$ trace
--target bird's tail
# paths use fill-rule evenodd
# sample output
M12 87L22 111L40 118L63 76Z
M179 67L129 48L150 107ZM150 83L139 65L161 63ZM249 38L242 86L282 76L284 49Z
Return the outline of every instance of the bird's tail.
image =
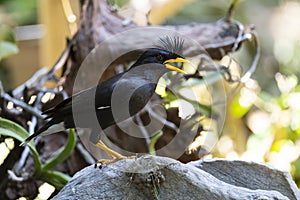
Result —
M20 144L20 146L24 146L34 138L40 135L45 135L55 133L61 131L65 129L64 126L64 122L57 122L53 119L52 119L49 121L43 126L33 134L29 136L29 137L25 139L25 141Z

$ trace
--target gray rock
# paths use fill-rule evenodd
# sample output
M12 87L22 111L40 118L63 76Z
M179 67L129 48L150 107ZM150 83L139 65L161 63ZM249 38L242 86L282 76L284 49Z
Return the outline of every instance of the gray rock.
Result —
M135 159L126 159L104 166L100 169L93 166L87 167L75 174L71 181L52 199L148 199L202 199L206 200L219 199L241 199L245 200L250 199L263 200L280 199L299 199L299 191L288 173L280 171L264 165L252 162L220 160L201 161L197 161L187 164L183 164L175 160L169 158L146 155Z
M248 161L217 159L216 159L206 160L202 162L197 161L195 162L190 162L189 164L207 172L211 174L218 179L229 184L254 190L262 189L263 190L272 190L277 191L286 196L290 199L300 199L300 193L296 185L291 176L288 172L278 170L274 168L263 163L260 163Z

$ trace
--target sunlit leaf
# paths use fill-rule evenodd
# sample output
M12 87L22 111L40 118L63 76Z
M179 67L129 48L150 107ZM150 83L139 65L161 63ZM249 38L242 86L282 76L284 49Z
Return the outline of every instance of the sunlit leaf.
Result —
M280 73L276 73L275 78L278 87L281 93L286 94L284 93L288 93L293 90L296 86L298 82L297 76L292 74L293 75L286 76Z
M280 107L280 108L284 110L285 109L287 109L289 105L288 104L288 99L289 95L287 94L282 94L279 98L275 99L277 103Z
M236 117L239 118L243 117L250 109L252 105L249 105L245 106L241 105L239 101L240 99L240 95L236 97L235 97L232 102L230 106L231 114Z
M16 123L6 119L2 118L0 118L0 134L14 138L21 142L24 142L25 140L29 135L29 133L22 127ZM33 155L34 163L36 169L40 169L41 165L41 163L39 159L39 155L37 151L33 142L32 141L26 144L30 149Z
M285 139L276 141L272 144L271 151L274 152L280 152L280 151L282 148L287 142L287 140Z
M288 131L286 127L275 125L272 126L272 127L274 131L274 141L277 141L286 139L288 136Z
M169 102L171 102L179 99L178 98L174 93L168 91L168 93L167 91L164 97L164 99L168 101Z

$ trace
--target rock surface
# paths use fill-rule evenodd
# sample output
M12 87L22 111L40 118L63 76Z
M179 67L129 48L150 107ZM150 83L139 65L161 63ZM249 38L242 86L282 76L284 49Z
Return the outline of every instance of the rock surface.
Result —
M71 180L53 199L148 199L215 199L255 199L259 200L278 199L300 199L299 191L289 174L275 169L265 165L252 162L236 161L230 161L221 159L205 161L197 161L186 164L183 164L175 160L169 158L146 155L135 159L126 159L98 168L91 166L85 168L77 173Z

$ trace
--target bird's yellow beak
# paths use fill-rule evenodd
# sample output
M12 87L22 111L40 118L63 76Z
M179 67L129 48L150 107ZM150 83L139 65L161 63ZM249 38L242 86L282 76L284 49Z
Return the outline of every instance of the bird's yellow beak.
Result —
M183 63L188 61L182 58L179 57L175 59L170 59L165 61L165 63L169 63L174 62Z
M167 68L174 71L181 73L186 74L186 72L176 67L166 63L176 62L181 63L187 62L188 61L182 58L179 57L175 59L170 59L165 61L164 63L166 68Z

